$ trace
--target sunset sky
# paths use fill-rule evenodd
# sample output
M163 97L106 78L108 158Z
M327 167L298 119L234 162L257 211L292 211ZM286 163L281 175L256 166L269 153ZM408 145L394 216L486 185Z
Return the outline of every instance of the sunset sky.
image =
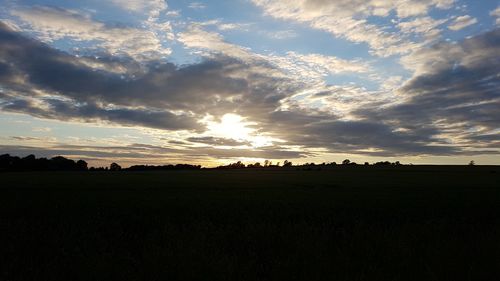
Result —
M500 164L500 0L279 0L189 1L158 0L20 1L0 0L0 152L23 157L32 153L39 157L65 156L74 159L84 159L91 165L107 165L114 160L124 166L143 164L191 163L212 166L240 160L246 163L269 160L282 162L286 159L296 163L341 161L346 158L356 162L390 160L404 163L465 164L472 160L479 164Z

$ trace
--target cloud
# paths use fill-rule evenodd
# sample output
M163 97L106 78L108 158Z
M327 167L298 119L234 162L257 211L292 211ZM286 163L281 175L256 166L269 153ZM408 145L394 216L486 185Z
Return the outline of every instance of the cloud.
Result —
M467 27L476 23L477 23L477 19L472 17L468 15L463 15L465 16L460 16L456 18L455 19L448 27L450 30L457 31Z
M142 70L123 75L106 71L97 71L86 64L80 64L81 58L50 48L35 41L30 40L4 28L0 33L2 48L0 53L4 62L8 60L9 64L2 64L5 75L1 79L10 79L12 86L21 87L25 84L28 88L33 87L82 102L100 102L126 106L142 106L159 107L178 110L187 109L192 110L192 101L197 100L200 105L199 111L205 110L204 105L211 105L215 108L214 100L218 97L224 99L243 94L245 91L249 91L247 82L237 74L244 75L246 66L233 59L221 58L186 66L181 68L169 63L153 63L144 66ZM21 81L15 85L15 72L21 77L28 77L28 81ZM123 61L122 67L128 67L127 61ZM93 59L105 64L107 60Z
M264 32L264 34L270 38L278 40L288 39L297 37L299 35L293 30L281 30L277 31L272 31Z
M243 31L241 30L247 31L248 27L252 25L251 23L234 23L236 22L230 23L224 22L218 19L214 19L216 20L211 20L200 22L194 22L190 24L190 27L198 27L211 26L215 26L218 30L222 31L233 30L238 30Z
M136 12L151 11L151 12L156 14L162 11L167 9L168 6L166 1L164 0L150 0L146 1L140 0L111 0L112 3L118 6L127 10Z
M406 58L407 63L413 63L413 67L417 70L415 76L404 84L398 91L401 101L397 104L386 107L381 110L365 108L357 112L369 119L382 119L406 131L413 131L427 129L435 132L431 133L440 140L465 151L478 148L474 142L468 141L478 136L494 134L500 129L500 94L499 71L500 59L497 54L500 53L500 28L492 31L469 38L457 43L447 42L438 44L414 53L410 58Z
M249 65L236 59L224 57L217 57L180 68L170 63L151 63L136 71L129 73L118 73L106 71L105 67L97 70L79 62L83 59L54 49L33 40L27 39L3 25L0 29L0 58L4 63L0 64L0 80L4 82L3 104L4 110L24 112L37 116L60 119L81 117L81 119L100 119L113 122L149 126L156 128L171 129L193 129L193 118L200 120L208 113L214 116L219 116L238 110L252 116L274 110L278 105L279 100L293 88L286 81L267 76L266 71L270 66ZM106 65L108 60L85 58ZM125 60L121 65L125 68L134 65Z
M246 141L242 141L231 139L207 136L205 137L190 137L186 139L187 141L195 143L199 143L214 146L250 146L251 144L250 142Z
M190 26L187 30L183 32L178 34L177 40L182 43L189 48L196 48L209 51L213 53L220 54L237 58L244 60L248 60L252 58L252 55L249 50L239 46L225 42L222 36L215 32L211 32L203 30L200 25L195 24ZM206 56L210 53L206 53L204 55Z
M177 115L168 111L156 111L144 109L122 108L104 108L95 104L91 104L87 103L79 104L72 101L64 101L55 99L39 101L35 103L25 99L13 99L5 101L1 104L3 111L11 112L28 113L36 117L69 121L92 122L109 122L113 124L119 124L123 126L137 126L161 129L166 130L192 130L196 129L200 130L201 126L191 117L184 114Z
M396 11L398 17L403 18L420 15L425 15L430 8L434 7L442 9L449 9L455 0L402 0L382 1L374 0L368 1L356 0L346 0L324 1L318 0L302 0L298 1L284 0L275 1L265 0L253 0L253 3L262 8L266 14L276 18L306 23L316 29L327 31L337 37L357 43L367 43L373 54L384 57L396 54L406 53L419 46L402 38L395 33L390 33L375 25L368 22L367 16L388 16L391 11Z
M428 16L423 17L419 17L406 21L402 21L397 24L398 28L400 29L402 33L407 34L411 34L411 33L423 36L428 40L434 40L438 39L441 31L438 27L448 21L448 19L434 19Z
M178 150L141 147L149 153L177 159L218 157L231 159L240 157L282 159L313 155L316 151L390 156L401 155L445 155L486 151L493 154L495 141L484 136L479 146L474 144L473 137L494 135L500 123L498 70L499 30L473 37L458 43L439 43L412 53L404 58L405 67L416 70L414 76L397 91L398 100L389 103L376 92L370 92L358 87L330 86L312 81L305 81L286 72L287 67L276 61L276 56L256 54L247 49L225 42L220 34L207 32L197 25L180 35L179 40L194 50L201 49L207 54L199 62L182 66L159 61L144 63L139 68L133 59L99 59L91 57L76 57L25 37L5 25L0 25L0 80L2 84L0 103L1 110L20 112L43 118L89 122L103 122L173 131L191 130L190 134L176 141L185 141ZM209 115L216 119L229 113L242 116L255 133L282 140L279 144L253 149L241 148L236 145L231 149L221 149L216 146L231 146L226 139L204 134L202 125L199 121ZM281 57L282 61L296 60L317 72L335 73L340 69L361 73L369 72L371 67L360 62L315 54L290 53ZM108 65L125 71L107 71ZM393 84L401 84L400 78L394 78ZM127 154L123 157L140 157Z
M324 148L323 152L359 154L381 156L424 155L424 154L447 155L460 152L455 148L446 145L440 146L429 144L434 139L428 135L435 133L427 131L405 132L398 131L392 125L383 123L380 119L373 121L366 119L352 120L348 121L340 119L328 114L313 114L309 112L287 111L279 111L272 114L270 124L284 134L283 138L291 144L300 144L303 148Z
M490 15L495 18L495 23L497 26L500 25L500 6L498 7L494 10L490 12Z
M205 9L206 7L206 5L200 2L193 2L188 5L188 8L195 9Z
M261 54L253 53L250 49L234 44L225 41L222 35L202 29L200 24L192 24L186 31L179 34L177 39L187 47L187 48L197 50L196 53L202 56L210 58L221 55L235 58L253 66L259 66L259 71L268 76L277 77L293 77L296 81L307 82L315 82L322 81L323 77L330 74L361 73L368 73L372 70L369 64L360 60L347 60L336 57L312 53L308 54L301 54L292 51L288 52L284 55L270 54Z
M108 25L101 22L95 21L88 15L76 11L52 7L38 6L27 8L19 8L11 11L11 14L18 17L27 28L35 33L38 38L46 42L50 42L61 39L69 39L80 42L84 41L89 42L97 42L95 45L102 51L108 52L111 55L124 55L140 59L150 59L169 55L171 50L162 46L162 43L153 31L131 27L115 25Z
M367 1L363 0L335 0L331 1L315 0L302 0L298 1L286 0L273 1L267 0L252 0L258 5L264 7L269 14L274 15L278 15L278 17L287 17L292 15L298 18L308 19L317 17L333 15L345 16L362 15L388 16L391 11L395 11L400 18L404 18L412 16L416 16L426 14L431 7L435 7L441 9L448 9L452 7L454 0L391 0L385 1L371 0Z
M306 54L300 54L293 52L288 52L287 55L293 60L297 63L304 63L313 68L318 69L318 72L325 74L334 74L350 72L357 73L365 73L370 71L370 66L366 63L359 60L346 60L333 56L327 56L319 54L312 53Z

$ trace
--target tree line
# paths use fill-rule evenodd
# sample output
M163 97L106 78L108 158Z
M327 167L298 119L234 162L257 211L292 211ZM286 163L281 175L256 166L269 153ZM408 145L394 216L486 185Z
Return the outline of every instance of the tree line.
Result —
M139 171L162 170L194 170L201 169L201 165L182 164L154 166L144 165L137 165L126 168L122 168L118 163L111 163L109 167L88 167L88 163L83 160L79 160L75 161L62 156L58 156L50 158L36 158L36 156L32 154L25 157L12 156L8 154L0 155L0 171L122 171L120 170L129 171Z
M289 167L293 167L299 169L309 169L325 167L342 166L398 166L402 165L399 160L394 162L386 161L382 161L373 163L365 162L363 164L359 164L355 162L350 161L349 159L344 159L341 163L337 164L336 162L325 162L318 164L312 162L308 162L303 164L293 165L292 161L285 160L282 165L280 165L281 161L274 164L269 160L265 160L262 165L260 162L245 164L240 161L226 165L222 165L217 167L216 169L232 169L255 168L271 168L282 167L286 168Z
M37 158L32 154L22 158L17 156L12 156L8 154L4 154L0 156L0 171L93 171L148 171L171 170L197 170L202 169L202 165L180 164L158 165L135 165L128 168L122 168L118 163L113 163L108 167L88 167L87 161L81 160L75 161L62 156L58 156L51 158ZM404 165L397 161L393 162L383 161L373 163L365 162L361 164L346 159L339 163L333 162L317 164L313 162L295 165L291 161L285 160L281 165L281 162L274 163L270 160L266 160L261 164L260 162L245 164L240 161L216 167L215 169L241 169L264 168L288 168L292 167L305 170L320 169L323 167L344 166L397 166Z
M3 171L81 171L88 170L88 164L83 160L74 161L61 156L57 156L49 159L45 158L37 158L32 154L22 158L16 156L12 156L8 154L0 155L0 170Z

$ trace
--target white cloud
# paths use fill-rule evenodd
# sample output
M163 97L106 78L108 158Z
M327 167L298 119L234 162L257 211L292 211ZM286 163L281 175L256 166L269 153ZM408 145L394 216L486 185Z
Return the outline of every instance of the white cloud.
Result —
M355 19L347 17L343 18L329 17L323 17L316 20L312 23L312 27L327 31L338 37L343 38L356 43L367 43L370 47L373 54L384 57L408 52L415 48L416 44L403 40L398 34L386 32L376 25L370 24L364 19Z
M111 0L111 2L120 7L126 10L137 12L147 12L148 16L153 18L157 18L162 11L166 10L168 6L166 0L150 0L146 1L140 0Z
M244 61L247 66L247 78L253 75L264 75L269 79L283 78L287 79L289 85L295 84L300 91L291 93L281 104L281 109L285 110L296 107L306 110L318 110L333 113L346 119L353 118L349 113L353 109L374 101L386 99L382 94L375 95L361 87L350 85L335 86L327 85L324 81L324 76L349 73L356 73L368 76L374 72L369 63L358 60L349 60L318 54L302 54L295 52L288 52L284 55L254 53L249 49L225 41L219 33L205 31L198 25L193 25L186 32L180 33L177 39L191 49L201 49L201 55L205 56L220 55L229 56ZM235 77L243 74L231 73Z
M403 81L403 77L399 76L392 76L386 79L385 79L381 86L382 89L386 91L392 91L397 89L402 85Z
M466 16L460 16L456 18L455 19L448 27L450 30L457 31L474 24L477 23L477 19L472 17L468 15L464 15Z
M188 7L192 9L202 9L206 8L206 5L200 2L193 2L189 4Z
M35 127L31 130L34 132L41 132L45 133L50 132L53 130L49 127Z
M222 23L217 26L217 28L220 30L224 30L222 31L229 30L243 30L248 26L247 24L231 23Z
M249 50L240 46L225 42L222 36L215 32L209 32L202 29L199 24L195 24L190 26L187 30L183 32L178 34L177 40L182 43L189 48L200 49L206 52L201 54L207 56L211 53L221 54L241 59L246 61L252 58L253 56L249 51Z
M179 11L169 11L165 12L168 7L166 0L150 0L146 1L140 0L111 0L112 3L121 8L138 14L145 13L147 19L142 22L142 26L146 27L158 37L162 39L173 40L175 36L172 30L171 23L167 21L160 21L160 15L163 11L168 16L179 16Z
M490 12L490 15L495 18L496 18L496 25L500 25L500 6L498 7L494 10Z
M225 23L218 19L214 19L216 20L211 20L200 22L194 22L190 24L192 25L207 26L214 26L219 30L223 31L232 30L241 30L246 31L251 24L252 23Z
M411 42L403 40L398 34L387 32L382 28L367 21L366 16L388 16L391 11L395 11L399 18L421 15L425 15L431 7L443 9L450 8L455 0L389 0L385 1L377 0L339 0L331 1L309 0L280 0L276 1L264 0L252 0L256 5L263 8L266 14L277 18L307 23L314 28L326 31L337 37L346 39L356 43L366 43L370 46L372 53L381 56L387 56L409 52L417 46Z
M306 54L304 55L293 52L288 52L287 55L298 64L306 64L310 67L325 75L330 74L335 74L348 72L361 73L365 73L370 71L370 66L362 61L356 60L346 60L342 59L332 56L327 56L319 54Z
M264 32L264 34L268 37L272 39L280 40L292 38L296 37L299 35L293 30L280 30L278 31L274 31Z
M264 72L270 76L289 77L298 81L309 83L322 83L324 77L330 74L349 73L368 73L372 70L369 64L358 60L347 60L332 56L328 56L314 53L308 54L301 54L294 52L287 52L286 55L266 54L261 54L253 53L250 49L234 44L225 41L222 35L215 32L211 32L203 30L200 25L194 24L188 30L179 34L177 40L184 44L187 48L194 49L194 52L202 56L222 55L236 58L245 62L257 65L271 65L275 68L263 67L257 71Z
M35 7L33 8L19 9L11 11L12 14L18 17L23 23L28 25L33 32L42 40L46 42L62 39L68 39L76 41L97 41L97 46L113 55L118 55L122 54L130 56L140 60L148 58L166 56L170 54L171 50L162 46L161 42L154 32L147 30L130 27L116 26L110 26L101 22L95 21L88 15L80 13L76 11L49 7Z
M178 10L171 10L169 11L168 11L164 14L167 16L173 17L177 17L180 16L180 11Z
M334 0L330 1L316 0L280 0L276 1L266 0L253 0L253 2L259 6L263 7L268 14L282 18L287 18L291 16L303 19L309 19L325 16L331 16L336 15L341 17L346 16L362 15L388 16L391 11L395 11L400 18L426 14L430 8L435 7L441 9L447 9L451 8L455 0L357 0Z
M437 20L427 16L425 17L420 17L407 21L399 22L397 25L403 33L427 33L432 32L439 26L448 21L447 19L441 19Z

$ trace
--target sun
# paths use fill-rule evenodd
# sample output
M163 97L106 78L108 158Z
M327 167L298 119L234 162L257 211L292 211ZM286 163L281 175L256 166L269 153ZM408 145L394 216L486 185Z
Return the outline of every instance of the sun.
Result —
M228 138L238 140L247 140L255 130L246 126L252 125L253 123L245 122L243 117L236 114L226 114L221 117L220 122L210 122L207 126L208 130L215 135L219 137Z
M253 128L258 123L245 121L246 118L234 113L223 114L218 123L212 116L206 117L202 122L206 124L207 128L207 133L211 136L235 140L250 143L253 148L272 145L275 139L269 137L257 132L257 129Z

